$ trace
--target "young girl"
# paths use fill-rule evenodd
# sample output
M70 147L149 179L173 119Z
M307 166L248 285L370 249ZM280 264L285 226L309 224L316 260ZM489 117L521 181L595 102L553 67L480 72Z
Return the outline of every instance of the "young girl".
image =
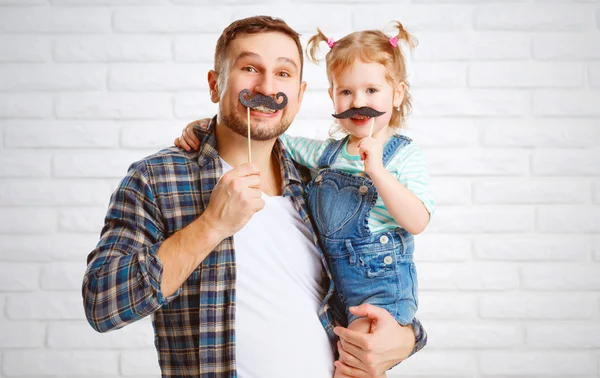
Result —
M371 324L367 318L357 318L348 307L368 303L387 309L402 325L410 324L417 310L417 278L413 257L413 236L424 230L434 210L434 201L429 191L429 174L421 150L408 138L395 132L403 125L410 107L405 60L398 43L402 41L412 48L416 43L399 22L394 22L399 33L391 38L380 31L370 30L352 33L337 41L328 38L320 31L309 40L307 51L309 58L315 63L319 44L325 41L330 49L326 56L326 68L330 85L329 92L339 127L348 135L344 139L322 141L283 135L281 139L293 158L313 171L313 179L307 187L308 203L319 234L321 243L330 264L339 301L347 316L350 329L369 332ZM187 148L199 144L189 124L175 144ZM364 111L363 106L376 111Z

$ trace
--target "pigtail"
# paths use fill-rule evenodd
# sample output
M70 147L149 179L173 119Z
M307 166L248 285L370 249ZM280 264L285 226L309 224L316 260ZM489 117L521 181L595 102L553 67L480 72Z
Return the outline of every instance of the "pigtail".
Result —
M398 41L404 41L409 48L411 50L415 48L418 44L418 41L411 34L406 31L402 24L398 21L393 21L390 23L394 24L394 26L397 30L398 31L395 37Z
M310 38L307 44L306 52L309 60L317 65L319 61L318 57L319 47L320 42L328 42L328 39L318 27L317 29L317 33Z

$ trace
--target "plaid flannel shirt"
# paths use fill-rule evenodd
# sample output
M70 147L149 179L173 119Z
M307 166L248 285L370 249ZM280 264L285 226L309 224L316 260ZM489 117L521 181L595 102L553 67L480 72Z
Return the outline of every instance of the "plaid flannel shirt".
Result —
M201 140L199 150L188 153L172 146L131 165L126 176L112 195L98 246L90 253L82 288L86 317L93 328L101 333L117 329L152 314L156 346L163 377L237 377L235 366L235 315L236 295L235 288L236 268L232 237L226 238L214 249L173 295L165 298L160 291L163 267L156 254L163 241L198 218L207 206L213 189L222 175L222 167L216 146L215 117L206 130L196 130ZM280 163L283 186L282 195L291 199L296 209L312 232L314 243L319 246L305 201L303 185L311 179L308 171L295 164L278 139L274 150ZM323 252L318 247L323 265L322 282L327 293L320 306L318 315L332 343L336 340L333 330L334 312L328 303L333 291L333 284ZM425 345L427 336L416 318L413 325L416 336L415 353Z

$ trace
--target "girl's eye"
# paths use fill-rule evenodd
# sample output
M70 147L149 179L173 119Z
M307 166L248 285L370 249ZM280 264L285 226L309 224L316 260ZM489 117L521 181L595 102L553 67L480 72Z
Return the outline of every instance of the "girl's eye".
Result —
M342 95L347 96L345 95L349 95L352 93L348 90L343 90L339 93Z
M377 89L375 88L369 88L367 91L367 92L373 94L371 93L376 93L377 91Z

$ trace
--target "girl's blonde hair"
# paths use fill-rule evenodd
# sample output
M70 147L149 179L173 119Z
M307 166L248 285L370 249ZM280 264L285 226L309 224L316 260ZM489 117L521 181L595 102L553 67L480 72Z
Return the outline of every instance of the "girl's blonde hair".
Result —
M407 80L406 63L399 42L404 42L411 50L417 46L417 40L405 30L399 21L392 22L397 30L396 36L391 38L382 31L376 30L361 31L352 33L334 42L326 37L320 29L309 39L306 50L308 59L314 63L318 63L317 55L319 50L319 44L324 41L331 47L326 56L326 69L330 87L333 90L333 83L332 76L340 73L352 66L355 60L359 59L366 63L380 63L386 68L386 79L394 88L401 82L405 83L405 94L399 110L394 107L389 125L396 128L403 126L411 109L411 97L409 93L410 86ZM395 41L397 46L393 46Z

